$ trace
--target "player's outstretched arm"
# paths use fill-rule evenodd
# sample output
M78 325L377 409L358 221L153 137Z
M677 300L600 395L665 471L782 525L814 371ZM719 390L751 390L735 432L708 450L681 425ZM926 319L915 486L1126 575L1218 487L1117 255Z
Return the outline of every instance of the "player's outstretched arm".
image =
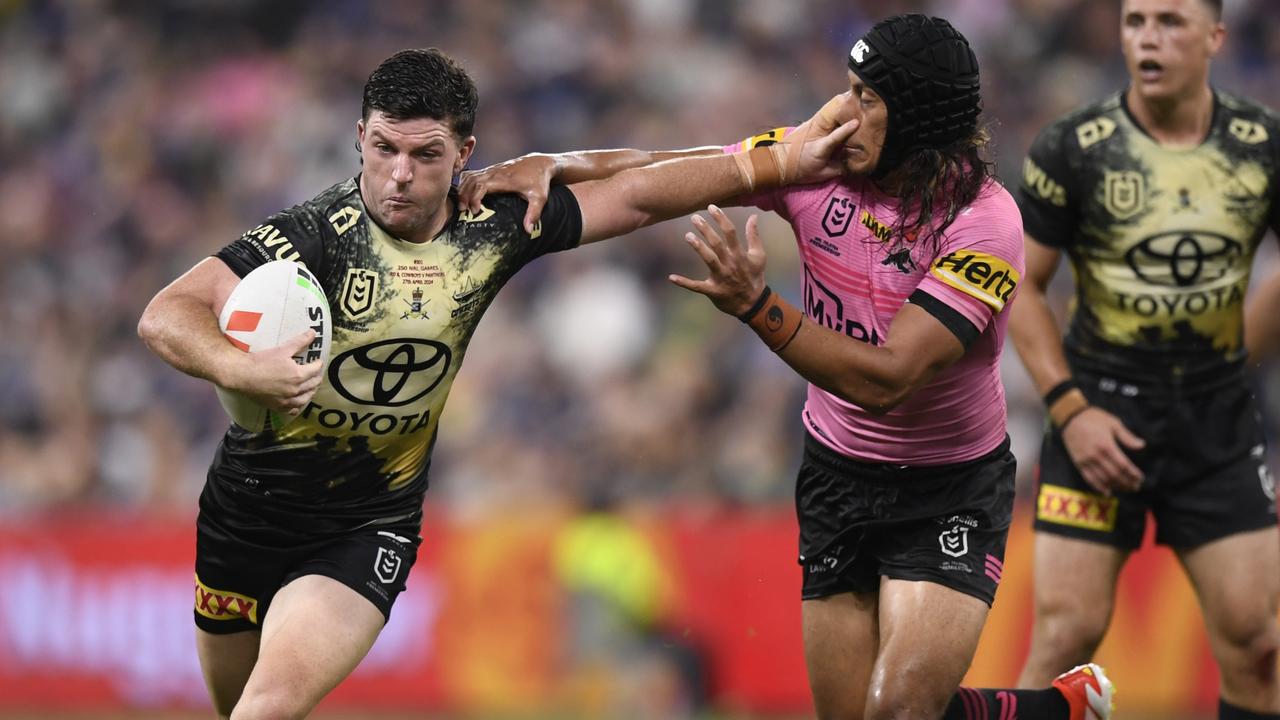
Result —
M146 307L138 324L138 334L152 352L180 371L245 394L266 407L295 415L308 403L320 383L322 369L318 361L299 366L291 357L312 342L315 334L309 329L276 348L254 353L244 353L225 340L216 317L240 279L219 258L207 258L158 293Z
M1125 453L1121 446L1136 450L1146 445L1142 439L1132 433L1116 415L1090 404L1082 391L1071 382L1071 373L1062 349L1061 334L1046 297L1046 291L1060 260L1061 252L1027 235L1025 241L1026 272L1018 301L1012 305L1009 326L1010 334L1018 353L1042 397L1046 398L1050 422L1061 431L1064 445L1087 484L1107 496L1115 489L1136 490L1142 482L1142 472Z
M817 183L840 176L844 171L843 160L844 144L860 125L857 119L841 124L827 120L829 110L838 97L781 142L728 154L703 155L670 160L645 167L629 169L610 178L570 186L581 208L583 228L581 242L588 243L625 234L641 227L695 211L715 202L722 203L755 191L795 184Z
M669 279L676 285L707 296L722 311L748 323L782 359L808 381L842 399L877 414L890 411L930 381L939 372L960 359L966 350L958 338L929 312L909 303L896 315L884 346L875 346L803 320L800 311L771 292L764 282L765 254L753 214L746 224L746 247L740 243L735 224L714 205L709 209L712 224L699 216L692 218L696 232L687 233L685 238L707 266L710 275L702 281L672 274Z
M722 149L718 145L669 151L648 151L632 149L615 149L580 151L555 154L532 153L476 171L463 172L459 190L460 205L473 212L478 212L485 196L490 193L513 192L521 195L529 204L523 224L526 232L531 232L546 202L550 186L553 182L566 185L608 178L628 169L648 166L658 162L692 156L722 154Z

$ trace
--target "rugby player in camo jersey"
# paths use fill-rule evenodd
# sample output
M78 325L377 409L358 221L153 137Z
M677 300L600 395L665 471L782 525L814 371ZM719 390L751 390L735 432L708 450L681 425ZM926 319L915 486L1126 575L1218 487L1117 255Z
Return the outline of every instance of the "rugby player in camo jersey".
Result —
M1042 130L1029 151L1018 196L1026 231L1027 278L1010 324L1012 338L1048 408L1035 517L1035 618L1032 645L1020 682L1031 687L1093 656L1109 625L1119 571L1143 541L1148 511L1154 515L1156 542L1173 548L1195 588L1221 675L1220 718L1280 718L1280 689L1276 678L1277 602L1280 597L1280 546L1273 479L1265 463L1264 439L1257 408L1244 372L1242 310L1255 252L1268 228L1280 227L1280 117L1257 103L1209 85L1209 65L1225 40L1221 0L1124 0L1120 11L1122 46L1131 81L1125 90L1067 114ZM1064 340L1046 301L1045 291L1064 253L1076 280L1074 311Z
M219 446L199 503L194 614L200 663L217 715L242 719L303 717L362 660L383 627L417 556L430 456L442 408L478 320L508 278L538 256L625 233L649 223L683 214L760 185L826 180L842 172L836 154L857 123L806 134L804 142L734 154L659 153L649 160L688 156L572 188L556 187L526 227L527 202L516 195L496 195L464 213L451 183L476 147L472 131L478 94L466 71L435 49L396 53L373 72L364 89L362 113L356 125L362 172L273 217L199 264L156 295L140 318L139 334L154 352L177 369L256 399L265 406L296 417L281 429L255 432L232 425ZM321 282L332 310L333 344L328 366L294 364L291 356L314 340L309 330L275 349L245 354L219 332L218 314L240 277L273 258L301 261Z

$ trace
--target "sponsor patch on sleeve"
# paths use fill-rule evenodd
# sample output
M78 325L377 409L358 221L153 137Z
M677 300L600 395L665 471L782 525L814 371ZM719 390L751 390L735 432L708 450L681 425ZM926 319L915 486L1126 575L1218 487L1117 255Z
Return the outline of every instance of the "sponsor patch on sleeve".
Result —
M774 144L783 139L790 129L786 127L780 127L767 132L755 135L744 140L741 146L743 150L749 150L756 147L768 146Z
M931 269L932 274L944 283L981 301L989 306L997 313L1002 310L1012 295L1020 279L1020 274L1006 261L998 257L978 251L963 249L954 251L936 259Z
M1119 502L1118 498L1104 496L1049 484L1042 484L1037 499L1037 518L1046 522L1109 533L1115 528L1117 511Z

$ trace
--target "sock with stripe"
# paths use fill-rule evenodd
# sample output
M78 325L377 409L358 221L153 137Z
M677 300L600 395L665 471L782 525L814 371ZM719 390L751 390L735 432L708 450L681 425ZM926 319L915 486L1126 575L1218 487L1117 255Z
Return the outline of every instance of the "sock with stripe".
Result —
M1070 708L1062 694L1055 688L1034 690L994 689L980 689L961 687L953 697L941 720L1070 720Z
M1219 705L1219 720L1280 720L1280 714L1264 713L1259 713L1247 710L1231 704L1220 698Z

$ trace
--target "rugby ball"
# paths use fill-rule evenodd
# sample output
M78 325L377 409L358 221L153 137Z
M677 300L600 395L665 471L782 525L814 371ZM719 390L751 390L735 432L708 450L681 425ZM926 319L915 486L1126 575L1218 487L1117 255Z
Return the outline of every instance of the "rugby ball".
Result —
M319 361L322 365L327 362L331 346L331 315L326 296L316 278L301 264L288 260L276 260L255 268L240 281L229 296L220 314L219 325L227 340L242 351L251 353L273 348L309 328L316 331L316 340L293 358L300 364ZM269 410L237 392L215 386L220 402L233 422L248 430L259 432L283 427L294 417Z

